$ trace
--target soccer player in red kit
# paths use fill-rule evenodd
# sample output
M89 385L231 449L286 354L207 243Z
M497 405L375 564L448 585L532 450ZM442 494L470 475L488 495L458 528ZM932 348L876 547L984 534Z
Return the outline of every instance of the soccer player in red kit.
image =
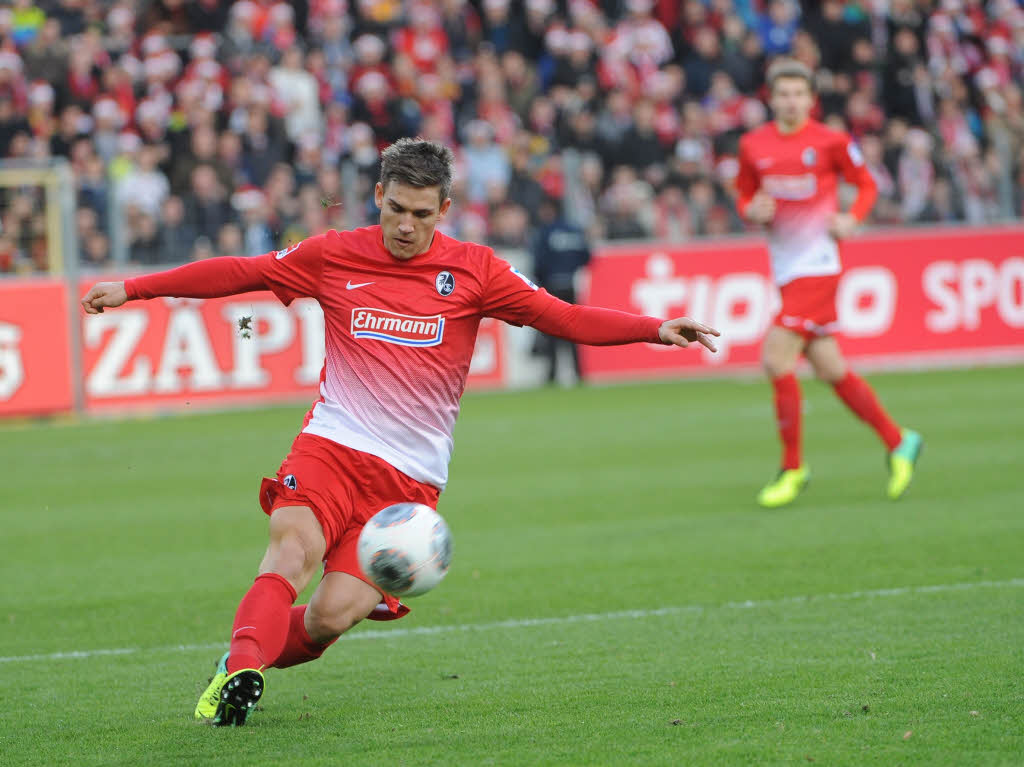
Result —
M922 443L919 433L899 427L887 413L868 384L848 368L834 335L837 323L835 298L841 270L839 245L868 214L878 193L857 147L848 135L809 118L814 102L811 71L797 61L781 60L769 67L768 77L774 121L745 134L740 142L737 184L739 211L748 220L768 227L773 277L781 292L782 306L763 342L762 361L773 386L778 427L783 449L781 472L760 491L758 502L768 508L792 503L809 480L809 471L801 456L801 393L794 371L800 356L805 355L818 377L829 384L848 407L875 430L887 448L890 474L887 492L892 500L901 497L910 483ZM847 213L838 212L839 176L858 188L858 195Z
M259 501L269 520L269 544L255 581L238 606L229 648L195 710L195 718L219 725L241 725L265 689L264 668L284 668L316 659L344 632L364 618L392 619L409 612L397 599L378 590L358 567L355 545L363 525L375 512L398 502L420 502L434 507L446 483L455 423L481 317L493 317L582 344L664 343L685 347L694 341L714 351L717 331L687 318L667 320L563 303L537 286L486 247L456 240L434 230L449 210L453 155L445 146L423 140L403 139L383 152L380 182L374 188L381 225L346 232L330 231L283 250L253 258L215 258L120 282L98 283L81 299L86 312L97 313L133 300L167 296L205 298L269 289L285 304L304 296L316 297L325 314L326 354L319 395L275 478L262 481ZM324 573L308 605L292 605L322 564Z

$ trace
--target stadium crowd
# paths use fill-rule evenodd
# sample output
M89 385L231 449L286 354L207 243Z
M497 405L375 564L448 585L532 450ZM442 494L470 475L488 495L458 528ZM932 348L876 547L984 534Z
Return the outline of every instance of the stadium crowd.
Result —
M743 231L730 198L738 136L766 119L765 63L781 53L794 56L817 72L818 117L855 135L881 190L874 223L989 222L1024 215L1024 9L1018 0L593 0L295 0L153 0L146 2L91 0L14 1L0 9L0 157L10 161L68 157L75 178L78 244L85 264L107 266L117 237L134 264L174 263L221 254L259 254L325 229L359 226L375 219L371 192L382 147L404 135L420 135L457 146L456 204L443 229L460 237L503 247L524 247L543 199L562 200L566 215L595 239L652 238L673 240ZM38 188L0 189L0 272L46 269L46 227Z

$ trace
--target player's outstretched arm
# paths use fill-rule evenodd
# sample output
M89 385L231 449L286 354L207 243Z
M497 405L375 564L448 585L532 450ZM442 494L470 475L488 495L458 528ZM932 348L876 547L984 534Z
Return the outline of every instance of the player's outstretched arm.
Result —
M619 345L631 343L659 343L684 347L696 342L713 351L718 351L711 337L720 335L719 331L700 322L684 317L664 321L651 317L597 307L571 304L548 297L550 303L543 313L530 323L532 327L546 334L566 339L578 344L593 345Z
M119 282L100 282L93 286L81 300L84 310L89 314L102 313L105 308L118 307L130 300L169 296L191 298L210 298L266 289L268 285L265 276L268 264L272 263L273 254L256 257L227 257L213 258L184 265L173 269L140 276Z
M877 199L878 193L877 183L869 170L859 149L849 136L842 134L842 140L837 142L832 149L834 162L846 181L856 186L857 195L848 212L835 214L830 221L830 232L836 239L841 240L851 236L860 224L866 220Z
M696 342L713 352L717 350L712 337L721 335L716 329L685 317L668 320L598 307L570 304L547 293L506 262L495 257L488 250L491 272L481 314L517 325L528 325L548 335L568 340L576 344L593 345L620 345L634 343L658 343L684 347Z

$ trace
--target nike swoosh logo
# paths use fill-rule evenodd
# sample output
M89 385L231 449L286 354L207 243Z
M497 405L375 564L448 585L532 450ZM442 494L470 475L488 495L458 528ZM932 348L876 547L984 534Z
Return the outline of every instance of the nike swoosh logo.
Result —
M369 282L354 284L350 281L348 281L346 287L347 290L350 290L370 285L374 284L373 282Z

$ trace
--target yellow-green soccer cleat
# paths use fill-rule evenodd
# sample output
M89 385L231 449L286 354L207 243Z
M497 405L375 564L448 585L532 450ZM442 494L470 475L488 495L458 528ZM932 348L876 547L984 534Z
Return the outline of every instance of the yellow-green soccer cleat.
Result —
M212 721L216 713L220 700L220 693L228 674L226 664L229 652L225 652L217 663L214 676L210 680L209 685L199 699L194 712L194 719L202 721Z
M901 432L902 438L900 444L888 454L889 478L887 494L891 500L896 500L902 497L910 484L913 477L915 466L923 447L923 440L920 433L904 428Z
M776 478L765 486L759 493L757 500L762 507L769 508L777 508L793 502L809 481L810 475L808 466L804 465L796 469L782 470Z
M226 664L229 653L225 652L219 661L209 685L200 698L194 713L195 719L211 723L215 726L242 726L262 695L265 685L262 673L254 669L241 669L229 675Z
M247 716L255 707L264 692L265 685L263 674L257 669L241 669L226 676L220 691L220 700L212 721L213 726L241 726L245 724Z

